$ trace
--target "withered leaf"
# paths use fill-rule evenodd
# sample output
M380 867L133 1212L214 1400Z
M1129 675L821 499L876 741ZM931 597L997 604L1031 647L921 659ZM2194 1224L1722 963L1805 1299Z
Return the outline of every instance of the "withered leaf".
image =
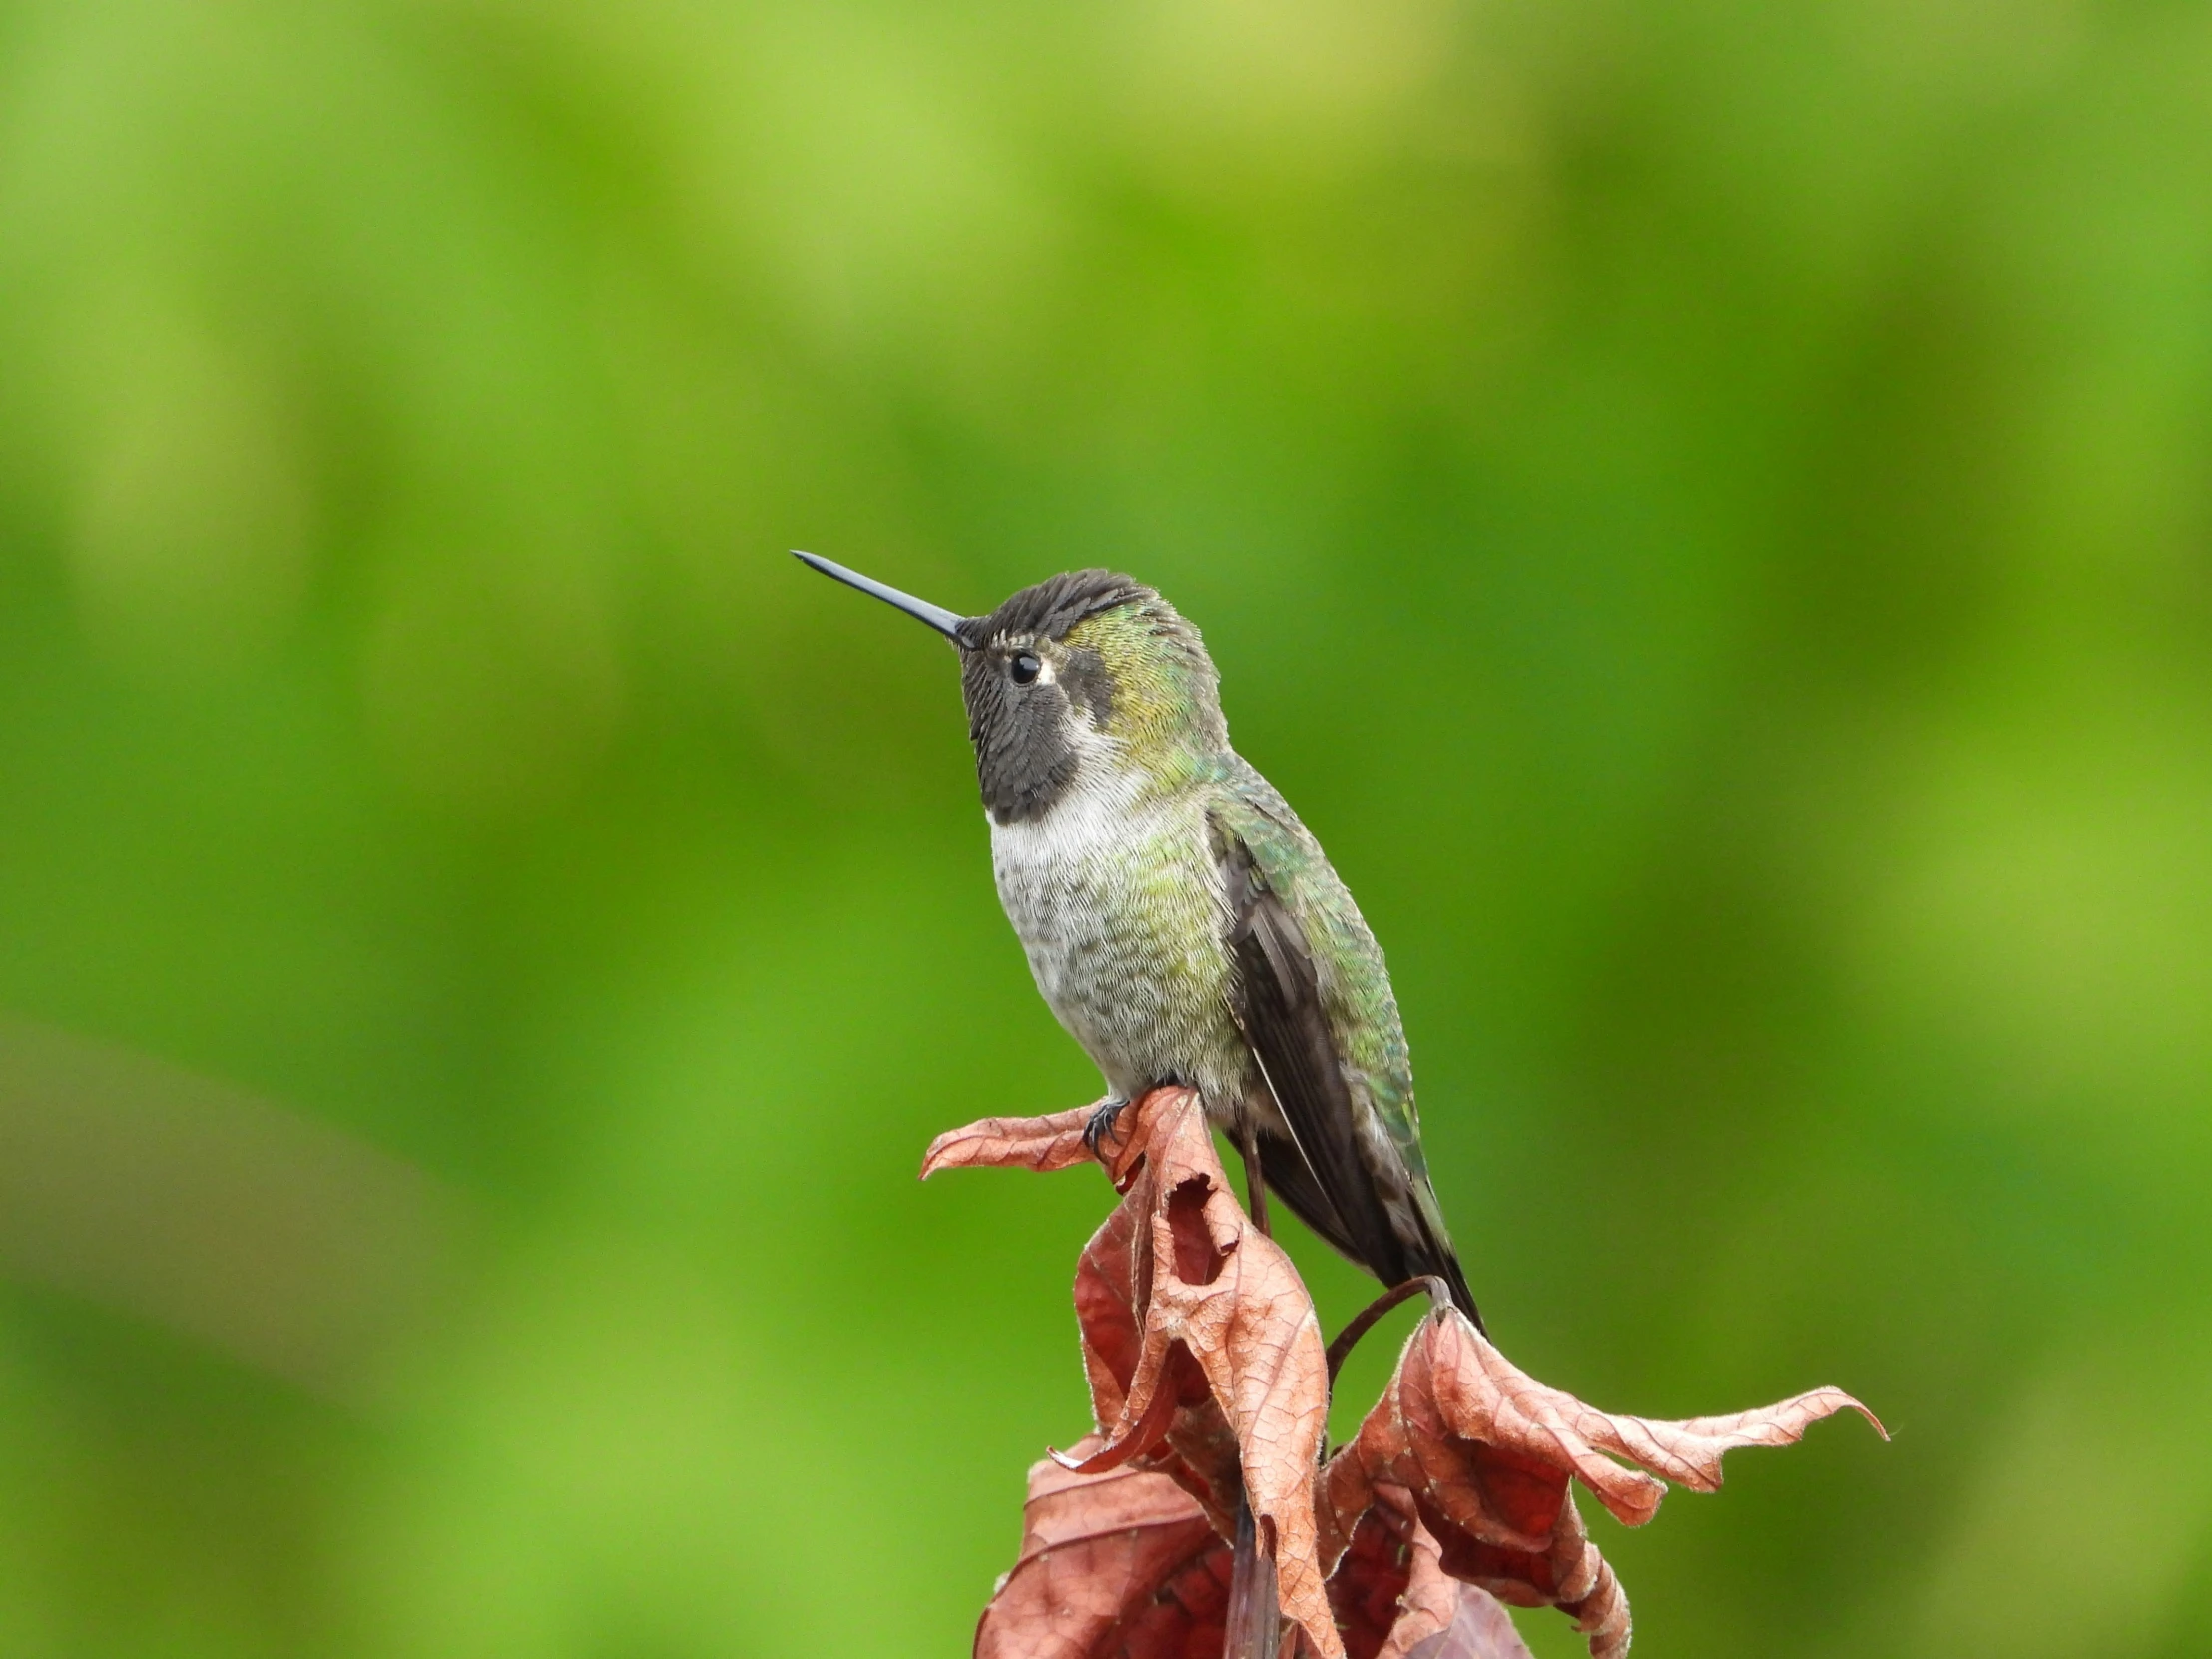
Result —
M1463 1588L1450 1623L1442 1630L1401 1646L1396 1635L1379 1659L1533 1659L1507 1612L1497 1599L1469 1584Z
M1327 1407L1327 1372L1319 1324L1302 1283L1282 1248L1253 1228L1229 1190L1194 1090L1155 1090L1123 1112L1108 1165L1126 1195L1085 1251L1076 1296L1097 1416L1107 1442L1078 1466L1102 1470L1171 1442L1181 1451L1205 1428L1208 1397L1232 1431L1246 1499L1274 1549L1280 1609L1301 1628L1318 1659L1340 1659L1342 1652L1315 1551L1313 1489ZM1220 1476L1193 1445L1186 1460L1202 1475Z
M1221 1653L1232 1553L1199 1503L1166 1473L1131 1466L1085 1476L1047 1458L1030 1469L1021 1554L982 1614L975 1641L975 1659L1212 1659Z
M1098 1153L1124 1199L1084 1250L1075 1297L1102 1444L1063 1463L1093 1475L1142 1459L1172 1467L1220 1533L1228 1534L1240 1485L1274 1555L1280 1611L1300 1628L1317 1659L1343 1656L1316 1556L1313 1493L1327 1411L1327 1369L1317 1316L1287 1254L1252 1226L1228 1187L1194 1090L1163 1087L1124 1107ZM1065 1167L1089 1155L1082 1136L1092 1114L1087 1108L1034 1119L990 1119L938 1138L924 1161L923 1174L960 1166Z
M1082 1107L1034 1118L990 1117L937 1136L926 1151L920 1174L923 1180L940 1170L963 1167L1019 1167L1048 1173L1092 1160L1083 1134L1097 1107Z
M1504 1608L1487 1593L1444 1572L1437 1542L1420 1523L1412 1495L1403 1488L1383 1483L1375 1489L1374 1502L1359 1521L1350 1542L1327 1584L1349 1659L1530 1659L1527 1651Z
M1722 1455L1740 1446L1791 1444L1822 1417L1864 1405L1833 1387L1737 1414L1669 1422L1601 1412L1523 1374L1448 1305L1431 1313L1409 1338L1390 1385L1353 1440L1317 1471L1329 1376L1313 1306L1284 1252L1252 1227L1230 1192L1193 1090L1159 1089L1128 1107L1095 1150L1085 1139L1093 1107L1033 1119L991 1118L937 1138L922 1173L966 1165L1061 1169L1097 1156L1124 1197L1082 1252L1074 1291L1098 1433L1033 1472L1022 1556L983 1615L976 1652L991 1659L1210 1659L1221 1651L1236 1510L1242 1492L1272 1542L1281 1610L1295 1632L1283 1652L1307 1659L1527 1659L1500 1602L1562 1608L1586 1635L1594 1659L1625 1655L1631 1632L1626 1596L1585 1532L1569 1487L1578 1478L1625 1524L1649 1521L1671 1481L1705 1492L1720 1485Z
M1349 1546L1384 1488L1403 1487L1437 1541L1444 1570L1518 1605L1557 1605L1575 1617L1599 1659L1625 1652L1631 1632L1625 1596L1586 1534L1569 1495L1569 1479L1581 1479L1624 1524L1639 1525L1653 1517L1669 1478L1700 1492L1719 1486L1723 1453L1741 1446L1792 1444L1811 1423L1846 1408L1859 1410L1881 1432L1871 1412L1842 1390L1826 1388L1735 1415L1665 1422L1604 1413L1514 1368L1456 1309L1433 1310L1408 1341L1390 1384L1353 1442L1332 1457L1322 1479L1319 1524L1323 1561L1332 1562Z

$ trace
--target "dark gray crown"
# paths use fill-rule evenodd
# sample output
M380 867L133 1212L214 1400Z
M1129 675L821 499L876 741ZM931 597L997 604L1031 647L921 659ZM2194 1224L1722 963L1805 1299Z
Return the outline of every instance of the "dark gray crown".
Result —
M988 615L964 620L959 626L962 643L972 649L1004 635L1023 635L1044 639L1058 639L1087 618L1128 603L1154 600L1156 592L1127 576L1101 569L1087 569L1058 574L1012 595Z

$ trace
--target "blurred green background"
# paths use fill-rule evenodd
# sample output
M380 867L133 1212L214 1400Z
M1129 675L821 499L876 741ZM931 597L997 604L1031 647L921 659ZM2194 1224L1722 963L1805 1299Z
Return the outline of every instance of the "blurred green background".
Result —
M1651 1656L2198 1654L2212 1550L2212 10L2071 0L1276 0L972 4L5 2L0 21L0 1651L12 1657L614 1659L956 1653L1016 1541L1024 1466L1086 1426L1066 1284L1107 1191L1090 1175L912 1177L935 1129L1091 1099L1097 1080L1039 1003L994 898L951 659L938 641L788 560L804 545L969 612L1057 569L1104 562L1157 584L1208 631L1239 742L1321 833L1391 955L1443 1200L1496 1334L1525 1367L1611 1409L1689 1415L1841 1382L1885 1414L1896 1443L1833 1424L1630 1533L1596 1517ZM1293 1243L1333 1325L1370 1289L1307 1239ZM1521 1616L1545 1659L1579 1649L1550 1613ZM1354 1395L1385 1375L1387 1340L1362 1351Z

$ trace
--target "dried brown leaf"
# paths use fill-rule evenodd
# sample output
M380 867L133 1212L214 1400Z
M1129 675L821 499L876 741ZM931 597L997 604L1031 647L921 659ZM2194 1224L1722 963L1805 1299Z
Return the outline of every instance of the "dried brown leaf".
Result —
M1076 1299L1103 1446L1078 1465L1096 1472L1167 1446L1208 1489L1208 1507L1218 1521L1224 1496L1216 1419L1232 1432L1245 1495L1274 1552L1280 1610L1300 1627L1319 1659L1342 1656L1316 1553L1312 1494L1327 1406L1327 1372L1320 1330L1310 1299L1284 1251L1253 1228L1228 1187L1194 1091L1164 1088L1126 1108L1106 1153L1124 1201L1085 1249Z
M1391 1646L1381 1659L1533 1659L1504 1606L1494 1597L1472 1585L1463 1586L1454 1617L1445 1629L1405 1649Z
M1420 1505L1422 1517L1438 1540L1441 1566L1446 1573L1505 1602L1522 1606L1555 1606L1574 1619L1576 1629L1585 1635L1594 1659L1618 1659L1627 1653L1632 1633L1629 1605L1611 1568L1588 1538L1578 1511L1570 1498L1564 1498L1549 1549L1524 1551L1483 1543L1438 1514L1425 1500Z
M1013 1167L1048 1172L1092 1161L1084 1133L1097 1107L1082 1107L1034 1118L990 1117L938 1135L926 1151L920 1173L922 1180L944 1169L967 1167Z
M1380 1484L1328 1582L1329 1596L1351 1659L1530 1659L1506 1611L1487 1593L1444 1573L1436 1540L1419 1521L1412 1494L1395 1485Z
M1168 1473L1129 1466L1096 1475L1078 1474L1047 1458L1031 1467L1021 1555L982 1614L975 1641L975 1659L1189 1659L1221 1653L1230 1571L1230 1550L1201 1506Z
M1626 1652L1630 1631L1627 1604L1610 1569L1590 1544L1569 1495L1569 1479L1581 1479L1624 1524L1639 1525L1653 1517L1669 1478L1700 1492L1719 1486L1723 1453L1740 1446L1792 1444L1811 1423L1842 1409L1857 1409L1881 1431L1871 1412L1841 1389L1825 1388L1732 1416L1666 1422L1604 1413L1531 1378L1510 1363L1457 1311L1439 1307L1414 1331L1388 1388L1353 1442L1332 1457L1322 1479L1319 1526L1324 1561L1348 1547L1385 1489L1404 1487L1439 1546L1444 1570L1518 1605L1556 1605L1574 1615L1599 1659Z
M1389 1387L1353 1440L1316 1473L1328 1393L1328 1368L1311 1302L1284 1252L1252 1227L1229 1189L1193 1091L1162 1088L1126 1108L1096 1151L1085 1138L1093 1107L1033 1119L991 1118L938 1138L921 1173L965 1165L1061 1169L1097 1156L1124 1197L1082 1252L1074 1293L1099 1434L1033 1472L1023 1552L978 1627L977 1654L992 1659L1210 1659L1221 1651L1237 1502L1245 1494L1275 1554L1279 1600L1300 1659L1527 1659L1500 1601L1568 1612L1598 1659L1625 1656L1631 1633L1628 1603L1570 1499L1577 1478L1627 1525L1649 1521L1671 1481L1705 1492L1720 1485L1722 1455L1738 1446L1791 1444L1822 1417L1864 1405L1831 1387L1737 1414L1669 1422L1601 1412L1526 1376L1449 1306L1433 1311L1409 1339Z

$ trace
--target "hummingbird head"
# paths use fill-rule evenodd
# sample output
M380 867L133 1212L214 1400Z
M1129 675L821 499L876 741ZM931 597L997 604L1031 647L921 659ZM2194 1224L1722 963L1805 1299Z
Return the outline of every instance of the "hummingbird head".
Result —
M1154 591L1124 575L1094 569L1064 573L1019 591L987 615L963 618L810 554L796 555L820 571L890 603L947 636L961 653L963 693L984 805L995 823L1008 824L1039 818L1076 785L1124 780L1173 782L1228 746L1216 672L1197 629Z

